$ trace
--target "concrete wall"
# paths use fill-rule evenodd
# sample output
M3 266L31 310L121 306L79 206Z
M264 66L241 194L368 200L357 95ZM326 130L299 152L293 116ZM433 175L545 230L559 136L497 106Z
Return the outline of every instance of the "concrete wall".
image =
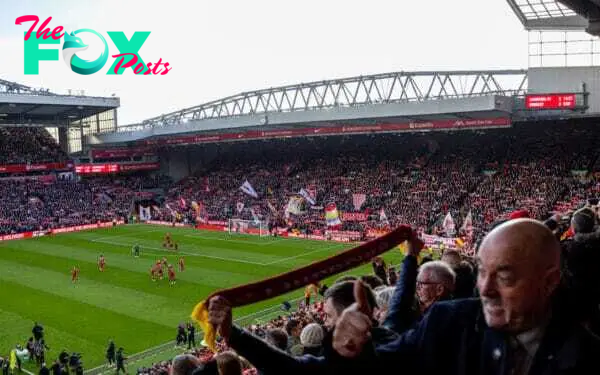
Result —
M218 148L213 145L205 146L179 147L161 151L159 155L161 163L161 167L160 172L170 176L177 181L183 178L196 173L213 161L218 155Z

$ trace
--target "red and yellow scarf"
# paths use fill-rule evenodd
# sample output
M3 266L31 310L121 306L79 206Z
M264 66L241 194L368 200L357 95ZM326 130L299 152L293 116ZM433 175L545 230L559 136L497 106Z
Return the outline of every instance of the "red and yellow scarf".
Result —
M234 307L240 307L282 295L310 284L318 282L326 278L357 267L368 262L374 257L383 253L410 239L412 234L412 229L408 226L401 226L388 234L331 257L292 271L257 282L215 292L196 305L191 316L200 326L204 333L204 339L210 349L216 351L216 330L208 321L208 301L213 297L218 295L225 299Z

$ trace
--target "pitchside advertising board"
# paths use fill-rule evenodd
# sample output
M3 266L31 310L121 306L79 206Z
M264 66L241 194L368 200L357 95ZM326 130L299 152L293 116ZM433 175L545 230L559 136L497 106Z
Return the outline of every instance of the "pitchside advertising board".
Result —
M560 94L543 94L527 95L525 99L525 103L526 109L551 110L570 109L574 109L576 106L576 94L568 93L564 93Z

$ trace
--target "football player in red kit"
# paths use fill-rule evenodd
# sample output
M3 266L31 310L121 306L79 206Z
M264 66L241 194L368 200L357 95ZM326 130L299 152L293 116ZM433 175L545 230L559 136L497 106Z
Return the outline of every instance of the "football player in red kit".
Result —
M72 284L78 281L78 280L80 269L76 266L75 265L71 271Z
M104 256L101 254L98 260L98 268L100 272L104 272L105 266L106 261L105 260Z
M183 272L185 268L185 263L184 258L185 257L181 256L178 261L179 267L179 271L182 272Z
M175 284L176 280L176 278L174 268L172 265L168 265L168 273L169 283L172 287Z

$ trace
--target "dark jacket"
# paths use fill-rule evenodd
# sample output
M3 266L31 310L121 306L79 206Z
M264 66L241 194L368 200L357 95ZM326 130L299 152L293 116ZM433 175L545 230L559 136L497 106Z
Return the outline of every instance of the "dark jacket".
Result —
M396 284L392 298L389 303L387 316L383 324L383 326L397 333L402 333L414 326L419 318L419 314L414 308L416 286L416 282L418 271L418 262L416 257L407 254L403 260L399 279Z
M323 356L318 357L311 355L306 355L295 357L270 345L258 337L239 328L234 326L228 341L228 345L258 369L262 374L267 375L283 374L288 375L302 375L337 374L346 369L338 371L338 364L345 366L344 360L333 351L331 344L332 334L328 333L325 337L323 343ZM372 331L372 338L381 344L393 341L398 335L386 329L375 327Z
M115 344L112 342L110 342L106 352L106 357L114 360L115 356Z
M415 296L418 271L418 265L416 257L408 255L403 260L400 278L395 287L394 293L388 307L388 314L384 322L383 326L399 334L403 333L409 329L413 328L421 319L423 315L420 311ZM451 299L453 295L449 294L440 297L438 301Z
M587 318L593 313L598 310L598 305L600 302L600 287L598 287L598 276L600 273L600 232L592 232L594 233L577 234L571 239L561 243L563 251L563 276L566 288L568 288L572 306L577 306L572 309L581 312L581 318Z
M480 300L474 299L463 299L437 303L432 306L416 328L408 331L392 342L382 345L373 340L372 344L366 347L359 360L346 362L345 374L376 373L380 374L397 373L401 368L403 373L417 373L421 375L504 375L507 365L507 337L504 333L487 327L482 313ZM600 339L592 334L581 326L564 318L557 309L545 332L530 371L528 375L565 375L570 374L585 375L600 374Z

